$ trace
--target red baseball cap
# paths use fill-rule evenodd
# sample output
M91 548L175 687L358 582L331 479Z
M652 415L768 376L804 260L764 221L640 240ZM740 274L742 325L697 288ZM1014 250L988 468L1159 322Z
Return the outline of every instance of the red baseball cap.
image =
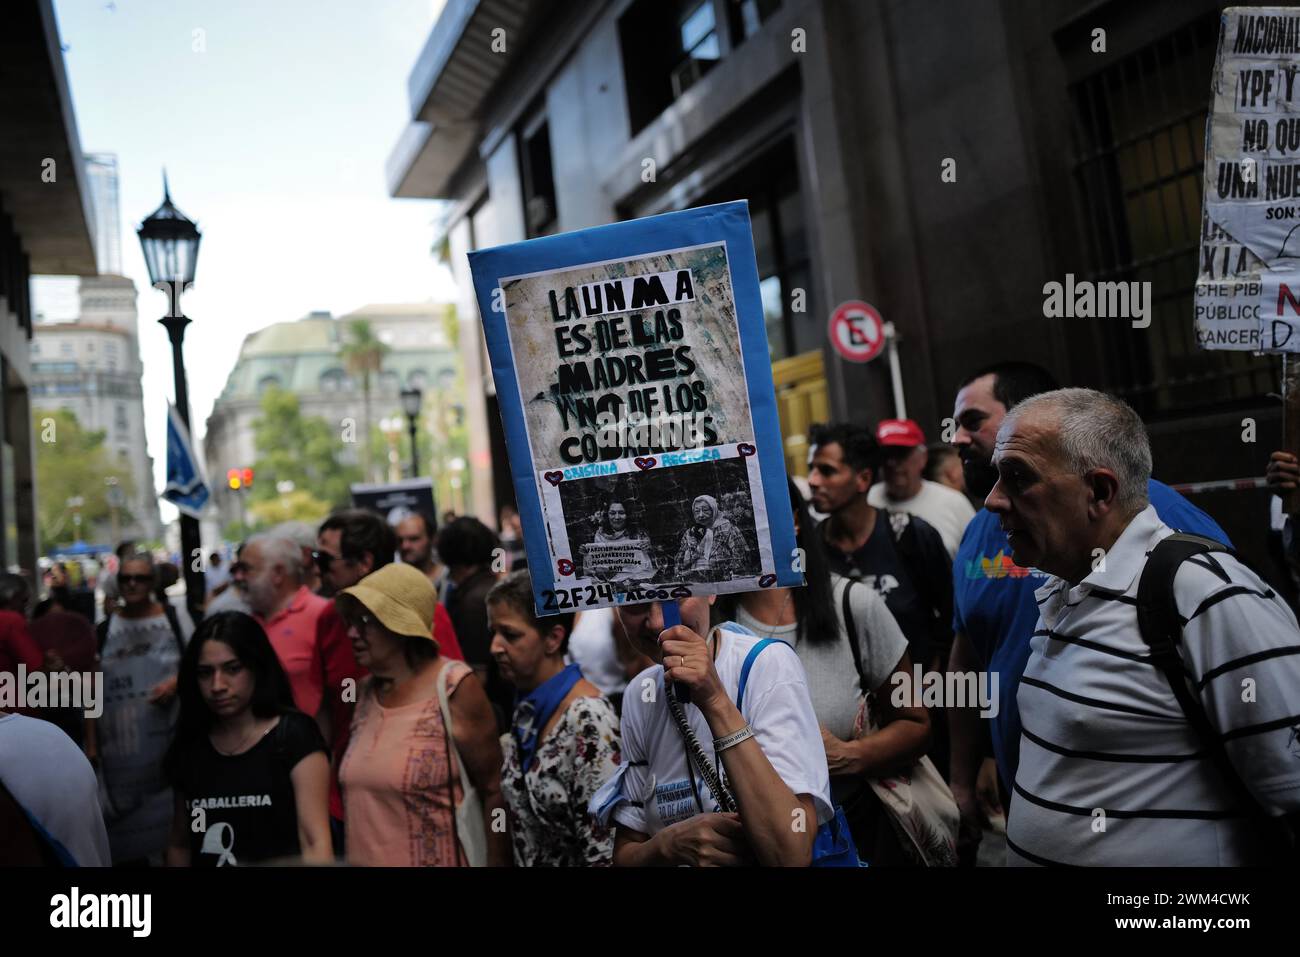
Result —
M880 422L877 429L877 441L883 447L905 447L910 448L926 444L925 436L915 421L909 420L886 419Z

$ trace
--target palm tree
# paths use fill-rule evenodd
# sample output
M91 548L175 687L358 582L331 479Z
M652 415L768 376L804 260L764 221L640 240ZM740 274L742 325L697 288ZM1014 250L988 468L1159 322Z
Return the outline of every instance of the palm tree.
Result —
M373 481L372 470L372 440L370 395L371 391L371 375L380 371L384 357L390 348L375 336L369 320L359 319L349 323L349 341L343 346L341 353L349 372L353 374L360 373L362 378L364 423L361 430L365 438L365 462L363 472L367 481Z

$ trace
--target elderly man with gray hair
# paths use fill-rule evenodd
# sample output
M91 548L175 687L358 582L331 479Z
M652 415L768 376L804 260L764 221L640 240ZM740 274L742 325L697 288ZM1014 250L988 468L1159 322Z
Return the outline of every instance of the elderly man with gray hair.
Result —
M332 601L313 594L302 582L303 572L300 547L293 541L272 535L257 535L247 542L241 559L246 568L248 600L258 621L263 626L287 675L296 706L307 715L316 716L326 737L330 740L332 707L346 678L356 679L360 674L343 626Z
M1300 804L1300 630L1290 609L1255 573L1219 544L1196 543L1164 526L1147 500L1152 457L1146 429L1134 410L1116 398L1087 389L1062 389L1029 397L1009 411L998 433L993 460L999 477L985 504L1002 522L1016 565L1036 567L1052 576L1035 594L1041 612L1018 697L1023 732L1008 821L1008 862L1018 864L1189 866L1243 865L1265 862L1287 841Z

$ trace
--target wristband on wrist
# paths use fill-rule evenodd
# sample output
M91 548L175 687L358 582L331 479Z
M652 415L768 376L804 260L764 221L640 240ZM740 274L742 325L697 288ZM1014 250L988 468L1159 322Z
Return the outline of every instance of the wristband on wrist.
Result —
M739 730L726 735L720 738L715 738L713 743L715 752L719 753L744 741L754 736L751 727L747 724Z

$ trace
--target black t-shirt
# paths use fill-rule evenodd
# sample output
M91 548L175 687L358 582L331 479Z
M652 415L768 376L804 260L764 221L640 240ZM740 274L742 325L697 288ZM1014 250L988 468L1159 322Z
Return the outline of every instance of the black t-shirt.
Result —
M862 547L852 554L845 553L823 539L831 569L841 575L870 585L881 595L907 640L912 662L926 666L935 650L943 650L951 643L952 593L951 562L938 532L920 518L909 516L913 532L915 554L911 564L905 559L891 523L891 513L878 508L873 531ZM829 525L823 521L821 529L824 537Z
M180 786L188 816L192 866L232 866L300 854L295 798L290 773L302 759L317 751L329 753L316 721L297 711L282 714L279 724L246 752L232 757L219 754L206 736L192 757ZM195 808L202 808L204 829L195 832Z

